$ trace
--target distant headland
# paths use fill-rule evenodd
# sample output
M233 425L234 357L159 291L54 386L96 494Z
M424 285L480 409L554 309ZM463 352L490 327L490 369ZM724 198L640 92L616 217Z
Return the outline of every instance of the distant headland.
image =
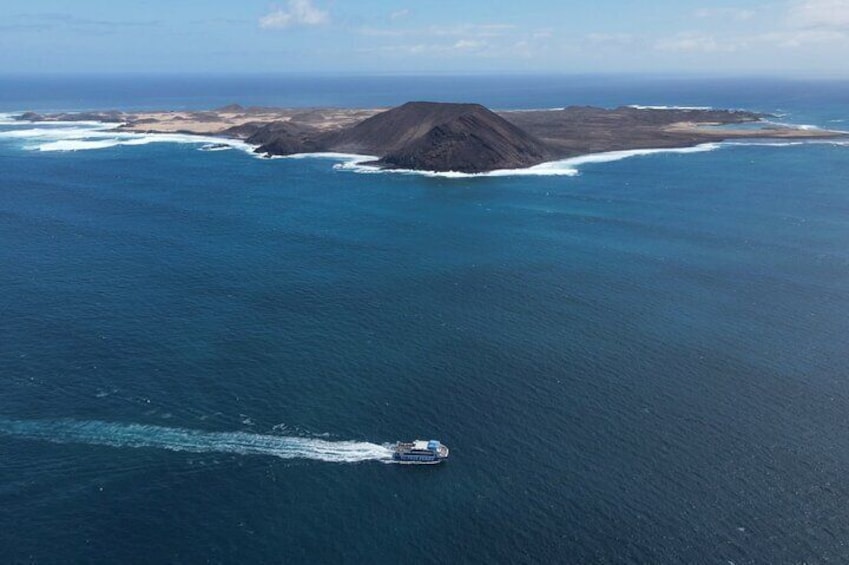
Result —
M26 112L17 118L26 121L98 121L116 124L116 130L150 133L176 133L219 136L244 140L262 154L279 155L325 152L351 153L378 156L370 164L380 168L446 172L479 173L504 169L519 169L579 155L620 150L688 147L702 143L745 138L824 139L847 136L842 132L787 126L767 121L772 116L741 110L625 106L613 109L579 106L548 110L493 111L479 104L411 102L389 109L286 109L230 105L210 111L36 113Z

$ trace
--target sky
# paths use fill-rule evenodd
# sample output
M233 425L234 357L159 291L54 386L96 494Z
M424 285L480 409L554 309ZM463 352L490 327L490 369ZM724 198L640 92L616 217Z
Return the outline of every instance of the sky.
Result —
M0 4L0 73L115 73L119 72L280 73L355 73L384 74L537 72L542 73L673 73L849 76L849 0L710 1L676 0L582 0L282 0L278 2L247 0L137 0L129 2L110 0L3 0Z

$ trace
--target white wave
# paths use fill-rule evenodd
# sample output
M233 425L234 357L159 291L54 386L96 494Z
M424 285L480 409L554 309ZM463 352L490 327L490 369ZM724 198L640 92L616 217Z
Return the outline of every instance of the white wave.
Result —
M769 141L765 140L763 141L729 141L723 142L723 146L738 146L745 147L749 146L754 147L787 147L804 145L808 143L804 141Z
M234 148L229 145L218 143L214 144L206 144L199 148L199 150L204 151L212 152L230 150Z
M391 461L393 451L387 446L367 442L347 441L332 441L311 438L258 434L243 432L215 432L137 424L124 424L99 421L57 420L20 420L0 419L0 434L33 440L64 444L74 443L122 448L154 448L180 452L203 453L226 453L244 455L264 455L287 459L306 459L338 463L351 463L369 461Z
M350 161L354 160L363 162L376 160L380 157L366 155L335 152L315 152L311 153L299 153L282 156L287 159L299 159L314 158L321 159L344 160Z
M436 178L448 178L453 179L487 177L527 176L574 176L579 173L576 169L560 164L563 162L550 162L523 169L504 169L478 173L467 173L455 171L435 171L383 168L365 164L370 161L374 161L378 157L357 155L340 156L348 160L334 165L334 169L353 172L361 174L392 174L415 175Z
M713 110L714 108L710 106L681 106L655 105L628 105L629 108L644 110L709 110Z
M68 139L81 139L101 136L109 129L105 127L90 127L45 127L22 129L13 129L0 131L0 138L41 139L49 139L53 140Z
M76 151L102 149L118 146L135 146L159 143L197 144L203 146L213 146L217 149L234 148L253 153L253 147L243 141L212 136L169 133L141 133L116 130L116 125L93 122L89 125L73 122L66 126L60 125L56 122L49 122L47 127L30 127L26 129L9 129L0 131L0 138L14 139L31 142L24 145L25 149L47 152L56 151Z
M677 154L686 154L706 152L717 150L721 147L721 143L706 143L695 146L678 148L655 148L613 151L584 155L566 159L560 162L576 167L587 164L591 164L612 162L634 157L646 156L666 153Z
M784 141L774 140L776 141L764 140L734 141L721 142L723 146L739 146L772 147L790 147L806 145L828 145L844 147L849 146L849 140L841 139L805 139L807 140Z
M75 151L82 150L103 149L116 146L120 143L118 140L60 140L33 146L25 146L26 149L31 149L48 152L51 151Z
M777 127L807 131L820 131L824 129L820 126L809 124L798 124L794 123L771 120L764 120L760 123L764 124Z
M21 112L15 113L0 113L0 124L6 125L37 126L87 126L91 127L95 126L112 127L118 126L123 124L116 122L109 122L109 123L92 120L23 120L19 118Z
M465 173L453 171L426 171L403 169L387 169L363 164L376 158L372 157L349 155L340 157L349 159L333 166L338 170L346 170L363 174L374 174L387 173L417 175L429 177L444 178L474 178L520 176L575 176L580 174L579 167L587 164L606 163L634 157L668 153L686 154L711 151L721 148L721 143L706 143L691 147L646 149L615 151L591 154L553 161L522 169L503 169L480 173Z

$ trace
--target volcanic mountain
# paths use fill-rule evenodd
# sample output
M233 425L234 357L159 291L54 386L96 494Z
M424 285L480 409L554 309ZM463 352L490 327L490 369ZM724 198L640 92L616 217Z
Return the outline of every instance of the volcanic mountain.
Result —
M376 155L381 157L372 163L385 168L406 168L419 170L450 171L474 173L500 169L524 168L543 162L554 157L547 145L480 104L464 104L417 102L410 102L403 105L375 115L351 127L323 133L284 122L269 124L255 132L247 141L259 145L259 152L274 154L288 154L300 152L329 151Z
M544 143L481 105L473 104L439 104L414 102L375 116L352 129L351 134L362 125L376 130L397 128L394 135L387 137L382 157L375 164L390 168L475 173L494 170L523 168L542 163L554 156Z

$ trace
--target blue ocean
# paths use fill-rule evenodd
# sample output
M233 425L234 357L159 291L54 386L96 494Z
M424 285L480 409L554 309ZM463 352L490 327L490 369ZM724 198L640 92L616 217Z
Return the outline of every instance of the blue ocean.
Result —
M376 107L413 100L476 101L494 108L552 108L575 104L716 106L771 112L779 122L849 130L849 81L612 76L498 77L140 76L0 77L0 560L9 563L849 563L849 148L845 142L734 142L681 151L618 155L571 161L549 175L447 178L395 173L365 174L327 157L260 159L241 147L221 148L204 139L111 133L98 124L14 123L14 112L101 109L208 109L236 102L246 105ZM439 439L451 448L451 459L439 466L401 466L388 461L395 440Z

